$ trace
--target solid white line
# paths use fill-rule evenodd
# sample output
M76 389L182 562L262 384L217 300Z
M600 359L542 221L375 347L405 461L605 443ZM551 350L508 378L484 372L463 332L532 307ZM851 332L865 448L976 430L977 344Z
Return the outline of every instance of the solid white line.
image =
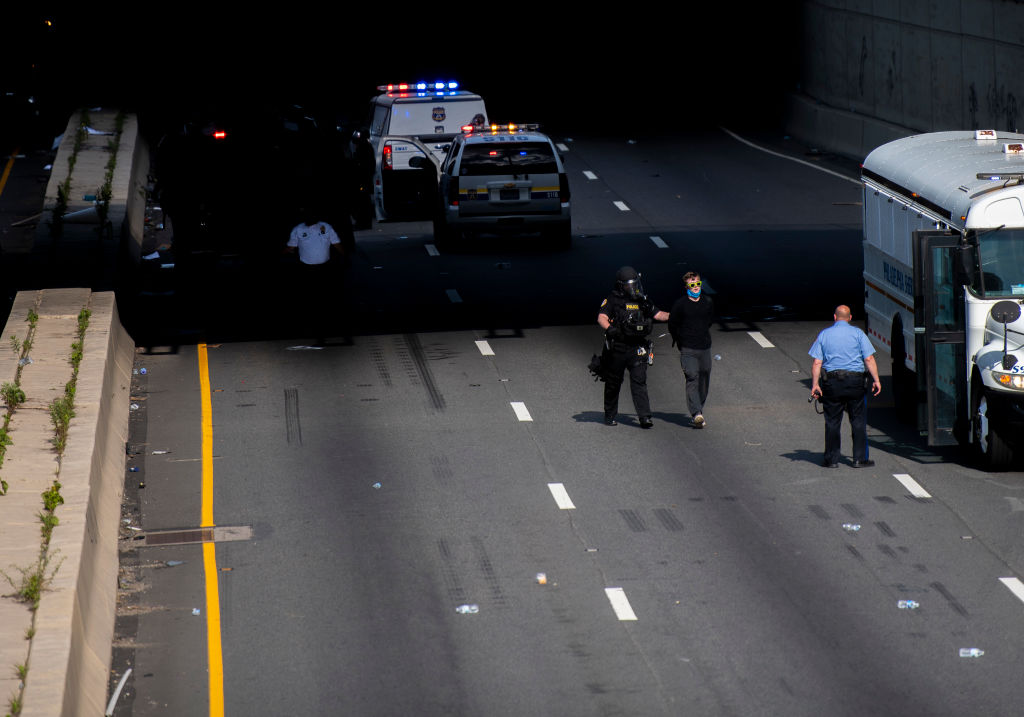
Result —
M616 615L620 621L636 621L637 617L631 607L622 587L612 587L604 589Z
M1024 584L1017 577L1005 577L999 579L1018 599L1024 602Z
M614 201L613 204L621 211L630 211L629 207L625 203L621 201Z
M439 256L439 252L434 244L429 243L425 244L425 248L429 256Z
M894 479L895 478L909 490L912 496L919 498L931 498L932 496L908 474L893 474Z
M747 332L749 336L763 348L774 348L774 345L760 332L755 331Z
M651 236L650 238L653 243L659 248L663 249L668 248L668 245L662 240L660 236Z
M862 185L860 181L801 159L787 155L762 147L742 138L726 128L722 127L723 131L738 141L746 145L763 152L777 157L799 163L860 186Z
M583 173L585 177L589 180L595 180L599 177L593 172L589 170L584 170Z
M575 506L569 496L562 483L549 483L548 487L558 507L563 510L574 510Z
M491 356L495 355L494 352L487 341L483 340L478 340L474 342L478 348L480 352L484 356Z
M519 420L524 422L533 420L528 410L523 402L511 402L511 405L518 419Z
M453 303L462 303L462 299L456 290L452 289L447 289L446 293L449 299Z

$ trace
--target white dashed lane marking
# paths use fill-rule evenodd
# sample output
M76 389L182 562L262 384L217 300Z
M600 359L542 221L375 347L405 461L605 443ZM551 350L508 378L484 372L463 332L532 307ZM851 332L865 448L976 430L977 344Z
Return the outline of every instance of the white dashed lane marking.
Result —
M589 180L595 180L599 177L593 172L588 170L584 170L586 171L583 171L584 176Z
M620 621L633 621L637 620L637 616L632 609L623 589L620 587L610 587L605 589L606 594L616 615Z
M568 152L569 148L566 144L562 143L556 143L556 146L560 152Z
M558 507L562 510L574 510L575 506L569 496L562 483L549 483L548 487Z
M429 256L439 256L439 253L435 245L429 243L425 245L425 249Z
M1017 577L1004 577L999 579L1018 599L1024 602L1024 584Z
M621 211L625 212L630 210L628 206L624 202L616 200L612 203Z
M484 356L492 356L496 354L494 352L487 341L483 340L476 340L475 343L480 352Z
M908 474L893 474L893 477L897 479L911 494L913 497L920 498L931 498L932 496L918 483Z
M771 343L761 332L755 331L750 331L752 332L747 332L749 336L763 348L774 348L774 344Z
M519 421L525 422L533 420L528 410L523 402L511 402L511 405Z
M458 293L455 289L447 289L446 293L449 299L453 303L462 303L462 299Z
M660 236L651 236L650 239L657 247L663 249L668 248L668 245L662 240Z

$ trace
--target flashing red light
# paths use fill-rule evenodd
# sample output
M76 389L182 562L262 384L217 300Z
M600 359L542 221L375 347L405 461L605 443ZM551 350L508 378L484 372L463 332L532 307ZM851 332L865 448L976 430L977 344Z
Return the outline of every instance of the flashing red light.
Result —
M212 135L214 139L225 139L227 136L227 132L223 130L215 130Z

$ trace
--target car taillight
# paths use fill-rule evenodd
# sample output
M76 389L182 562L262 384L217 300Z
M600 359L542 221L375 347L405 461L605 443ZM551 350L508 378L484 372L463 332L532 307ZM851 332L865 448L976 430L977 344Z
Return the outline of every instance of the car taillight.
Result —
M459 177L451 177L449 181L449 202L450 206L459 206Z
M381 169L384 170L389 170L393 169L392 148L390 145L385 145L382 152Z
M559 173L559 201L562 203L568 203L570 200L570 192L567 174L565 173Z

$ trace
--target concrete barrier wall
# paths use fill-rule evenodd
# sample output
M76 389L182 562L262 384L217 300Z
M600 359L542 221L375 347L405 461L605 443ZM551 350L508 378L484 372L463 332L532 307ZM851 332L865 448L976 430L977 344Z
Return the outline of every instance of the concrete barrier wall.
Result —
M894 131L905 134L954 129L990 128L1015 131L1024 125L1024 15L1024 4L1009 0L803 0L801 91L803 102L790 103L797 112L788 128L793 135L827 148L861 157Z
M123 492L131 375L135 346L118 319L114 293L93 293L88 301L91 314L78 376L75 406L59 476L65 501L57 512L61 524L54 529L49 551L61 563L36 612L35 627L24 697L23 717L66 715L102 715L105 711L115 617L118 565L118 534L121 499Z
M111 186L111 197L107 216L114 236L127 238L128 256L136 263L140 260L144 231L144 218L150 167L150 150L139 130L138 117L127 113L123 118ZM102 132L115 133L119 111L115 109L75 112L69 120L55 159L45 194L42 221L36 226L35 243L37 247L52 245L51 227L58 196L58 187L68 178L69 160L73 153L76 133L87 115L89 127ZM89 134L84 139L70 173L71 179L66 214L95 207L95 201L84 197L97 195L105 181L106 167L110 157L110 144L114 137L108 134ZM98 239L98 216L88 216L81 220L68 219L63 227L62 242L93 241Z

